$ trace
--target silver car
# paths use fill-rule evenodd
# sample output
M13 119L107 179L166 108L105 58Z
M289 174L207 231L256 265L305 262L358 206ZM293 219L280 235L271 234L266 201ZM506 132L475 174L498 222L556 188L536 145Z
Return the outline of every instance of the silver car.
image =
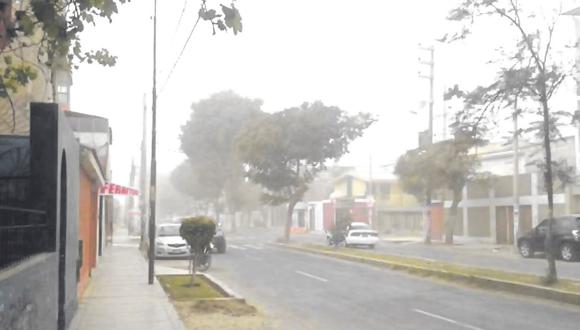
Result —
M157 227L155 243L155 254L157 258L171 258L182 257L186 258L190 257L189 247L186 241L179 234L181 224L162 224Z

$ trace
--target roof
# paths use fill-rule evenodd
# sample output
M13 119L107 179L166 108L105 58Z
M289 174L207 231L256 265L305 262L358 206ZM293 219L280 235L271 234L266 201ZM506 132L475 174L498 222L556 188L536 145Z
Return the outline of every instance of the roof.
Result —
M66 111L65 114L68 119L72 129L76 132L109 133L109 122L107 118L100 117L92 115L69 111Z
M392 165L386 165L370 169L368 168L357 168L347 172L336 178L333 182L337 182L343 180L348 177L351 177L363 181L367 182L371 181L375 182L380 181L395 181L398 179L394 174Z

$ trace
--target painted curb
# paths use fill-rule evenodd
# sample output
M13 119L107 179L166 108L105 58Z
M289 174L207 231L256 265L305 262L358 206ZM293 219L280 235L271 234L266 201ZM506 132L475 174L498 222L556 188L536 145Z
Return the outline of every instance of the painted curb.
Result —
M408 271L408 273L420 275L427 277L432 276L451 281L474 285L478 287L517 294L527 296L546 299L576 305L580 305L580 294L551 288L538 285L526 284L518 282L508 281L491 278L441 270L399 263L391 261L382 260L350 255L328 251L318 250L314 248L309 248L278 243L277 246L288 249L298 251L331 257L339 259L361 263L383 268Z
M214 287L215 288L223 293L228 296L225 298L217 298L215 299L222 300L238 300L242 302L245 302L245 298L238 294L228 286L224 283L213 276L207 273L199 273L198 275L204 276Z
M203 298L195 299L195 301L238 301L246 304L246 300L235 292L222 282L218 280L214 277L206 273L200 273L202 272L196 274L196 278L198 276L204 277L205 280L207 280L208 284L224 296L225 297L211 298ZM163 277L182 276L185 274L160 274L155 276L156 278L160 276ZM169 300L171 300L170 295L160 284L160 287Z

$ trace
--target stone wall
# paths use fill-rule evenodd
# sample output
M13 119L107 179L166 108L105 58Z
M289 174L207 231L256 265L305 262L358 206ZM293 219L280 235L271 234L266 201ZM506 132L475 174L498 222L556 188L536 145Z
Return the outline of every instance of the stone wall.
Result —
M1 322L10 322L8 329L40 329L47 330L58 329L59 306L62 305L60 329L66 329L78 307L77 291L78 233L79 199L79 145L64 115L55 104L31 103L30 136L31 195L29 209L46 211L49 236L49 242L46 253L38 255L11 268L0 272L0 312L2 316ZM61 182L61 175L66 171L66 182ZM61 191L66 191L66 195L61 196ZM6 329L2 323L0 329ZM44 259L38 260L42 255Z
M23 330L29 330L44 329L49 330L56 329L57 301L57 264L57 253L44 253L35 256L12 268L0 272L0 329Z

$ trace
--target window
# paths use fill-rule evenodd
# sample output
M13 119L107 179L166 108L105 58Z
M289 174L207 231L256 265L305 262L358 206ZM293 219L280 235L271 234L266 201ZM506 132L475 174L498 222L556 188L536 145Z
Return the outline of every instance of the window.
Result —
M180 226L161 226L160 228L159 226L158 235L159 237L172 236L180 236L179 232Z

